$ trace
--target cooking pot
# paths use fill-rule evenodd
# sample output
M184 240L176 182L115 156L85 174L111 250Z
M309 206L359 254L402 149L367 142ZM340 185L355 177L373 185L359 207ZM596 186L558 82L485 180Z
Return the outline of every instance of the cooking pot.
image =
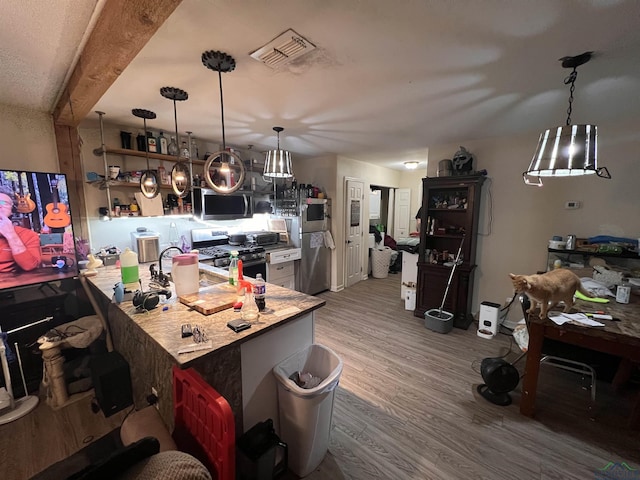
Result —
M240 233L242 234L230 234L228 237L228 243L235 246L239 245L243 245L246 241L247 239L246 234Z

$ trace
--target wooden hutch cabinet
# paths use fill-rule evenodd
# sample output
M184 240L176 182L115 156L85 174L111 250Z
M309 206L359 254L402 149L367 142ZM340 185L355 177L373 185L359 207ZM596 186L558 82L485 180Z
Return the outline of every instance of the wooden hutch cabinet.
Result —
M473 320L470 311L473 288L477 234L482 183L486 179L481 174L480 175L454 176L423 179L423 199L422 203L416 303L415 316L423 319L425 312L433 308L440 308L455 256L462 243L461 257L462 261L456 268L443 310L454 314L454 327L467 329Z

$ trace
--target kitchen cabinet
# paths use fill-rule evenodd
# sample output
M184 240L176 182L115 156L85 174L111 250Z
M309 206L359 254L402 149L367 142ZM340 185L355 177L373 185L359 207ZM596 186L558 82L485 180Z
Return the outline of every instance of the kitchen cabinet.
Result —
M295 278L295 261L301 258L301 248L290 248L292 249L274 250L267 254L266 282L294 290L296 285ZM268 292L267 294L267 302L268 300Z
M430 178L423 178L423 192L416 300L415 316L423 318L426 311L433 308L440 308L456 254L461 249L461 262L456 268L443 309L454 314L454 326L465 329L472 323L470 308L473 290L473 283L481 192L481 187L486 177L479 175Z

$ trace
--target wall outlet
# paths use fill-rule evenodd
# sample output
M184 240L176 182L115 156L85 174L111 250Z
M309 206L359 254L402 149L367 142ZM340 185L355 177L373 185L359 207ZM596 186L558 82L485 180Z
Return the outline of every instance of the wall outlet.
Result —
M581 206L581 202L579 201L567 201L565 204L565 209L579 209Z

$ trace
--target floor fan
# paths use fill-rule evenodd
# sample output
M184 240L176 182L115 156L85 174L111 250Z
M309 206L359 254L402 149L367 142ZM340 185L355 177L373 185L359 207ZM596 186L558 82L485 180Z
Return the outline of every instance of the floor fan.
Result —
M481 374L485 383L477 386L477 390L479 394L492 403L502 406L506 406L511 404L512 400L509 392L515 389L519 382L520 374L514 365L524 354L511 363L500 357L490 358L483 359L481 363Z
M6 424L18 419L26 415L36 408L38 404L38 397L30 395L28 393L19 350L17 342L14 344L24 389L25 395L18 399L14 398L9 368L9 362L8 357L14 356L6 344L6 333L0 332L0 360L2 367L7 392L3 392L0 388L0 406L6 402L9 405L0 411L0 425Z

